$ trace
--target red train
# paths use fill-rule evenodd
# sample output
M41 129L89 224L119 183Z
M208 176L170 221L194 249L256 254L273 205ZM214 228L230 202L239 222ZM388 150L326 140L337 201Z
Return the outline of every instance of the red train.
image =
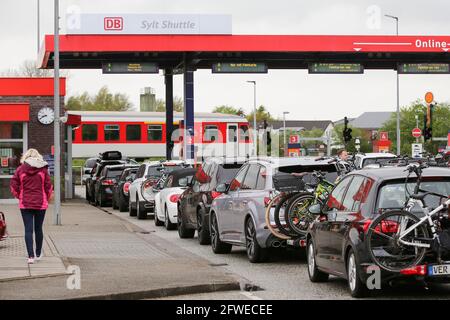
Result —
M108 112L86 111L70 111L68 115L75 115L81 117L81 125L74 128L72 135L73 139L72 150L74 158L84 158L96 156L102 152L110 150L120 150L124 156L135 158L164 157L166 153L165 112ZM233 115L213 113L196 113L194 127L194 141L196 157L217 156L244 157L253 155L253 145L248 121L242 117ZM182 120L184 114L174 112L174 131L171 139L174 141L173 158L179 157L183 132Z

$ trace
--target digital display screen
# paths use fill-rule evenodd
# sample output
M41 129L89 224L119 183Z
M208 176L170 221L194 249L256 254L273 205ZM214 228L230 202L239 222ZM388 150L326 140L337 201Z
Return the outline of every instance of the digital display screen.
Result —
M316 74L360 74L364 73L364 69L362 65L358 63L310 63L308 69L309 73Z

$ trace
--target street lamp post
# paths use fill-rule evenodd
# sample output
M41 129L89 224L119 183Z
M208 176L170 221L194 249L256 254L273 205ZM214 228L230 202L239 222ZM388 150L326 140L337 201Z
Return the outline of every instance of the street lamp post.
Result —
M40 0L37 0L37 53L39 53L40 45Z
M284 155L285 157L287 153L286 150L287 145L285 144L287 143L286 138L286 118L285 116L290 113L286 111L284 112L283 113L283 137L284 145L283 143L284 147L283 149L284 153Z
M396 75L396 81L397 101L397 109L396 111L397 115L396 123L397 143L397 155L400 155L401 146L400 131L400 112L399 91L399 75L398 68L397 66ZM398 37L399 33L399 17L386 14L385 13L385 17L390 18L395 20L396 24L396 34Z
M60 133L60 102L59 69L59 0L54 0L54 115L55 113L54 122L54 201L53 224L56 225L61 225L61 156Z
M247 83L252 83L254 86L254 95L253 118L254 137L253 141L254 149L254 155L257 155L257 132L256 115L256 81L247 81Z

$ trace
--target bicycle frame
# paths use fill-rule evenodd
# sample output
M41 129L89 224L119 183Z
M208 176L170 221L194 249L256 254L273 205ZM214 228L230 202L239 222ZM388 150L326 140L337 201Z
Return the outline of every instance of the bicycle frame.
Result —
M432 217L450 205L450 198L443 204L442 204L432 211L430 212L422 200L410 199L407 204L406 210L409 211L413 208L416 203L418 203L422 210L425 214L425 216L419 220L420 221L411 226L407 230L402 231L402 226L400 229L400 235L398 240L401 244L424 248L430 248L430 244L410 242L403 240L403 238L413 231L419 226L423 224L427 221L430 226L432 233L432 239L436 239L437 235L436 229L432 220Z

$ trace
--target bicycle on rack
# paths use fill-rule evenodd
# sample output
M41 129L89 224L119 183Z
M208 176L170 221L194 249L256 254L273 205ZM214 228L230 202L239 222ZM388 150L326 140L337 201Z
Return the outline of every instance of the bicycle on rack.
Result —
M403 269L414 267L422 262L431 249L437 257L438 263L442 262L441 255L443 251L449 250L448 238L449 222L450 218L448 212L450 201L448 196L421 189L423 170L427 168L425 163L407 165L406 170L408 174L405 183L405 191L407 200L403 209L394 209L385 211L370 224L367 234L367 240L368 250L372 259L380 268L392 272L399 272ZM428 196L434 196L440 199L441 204L431 211L426 205L424 199ZM410 177L413 173L418 177L412 194L408 189ZM424 216L420 218L412 209L417 207Z

